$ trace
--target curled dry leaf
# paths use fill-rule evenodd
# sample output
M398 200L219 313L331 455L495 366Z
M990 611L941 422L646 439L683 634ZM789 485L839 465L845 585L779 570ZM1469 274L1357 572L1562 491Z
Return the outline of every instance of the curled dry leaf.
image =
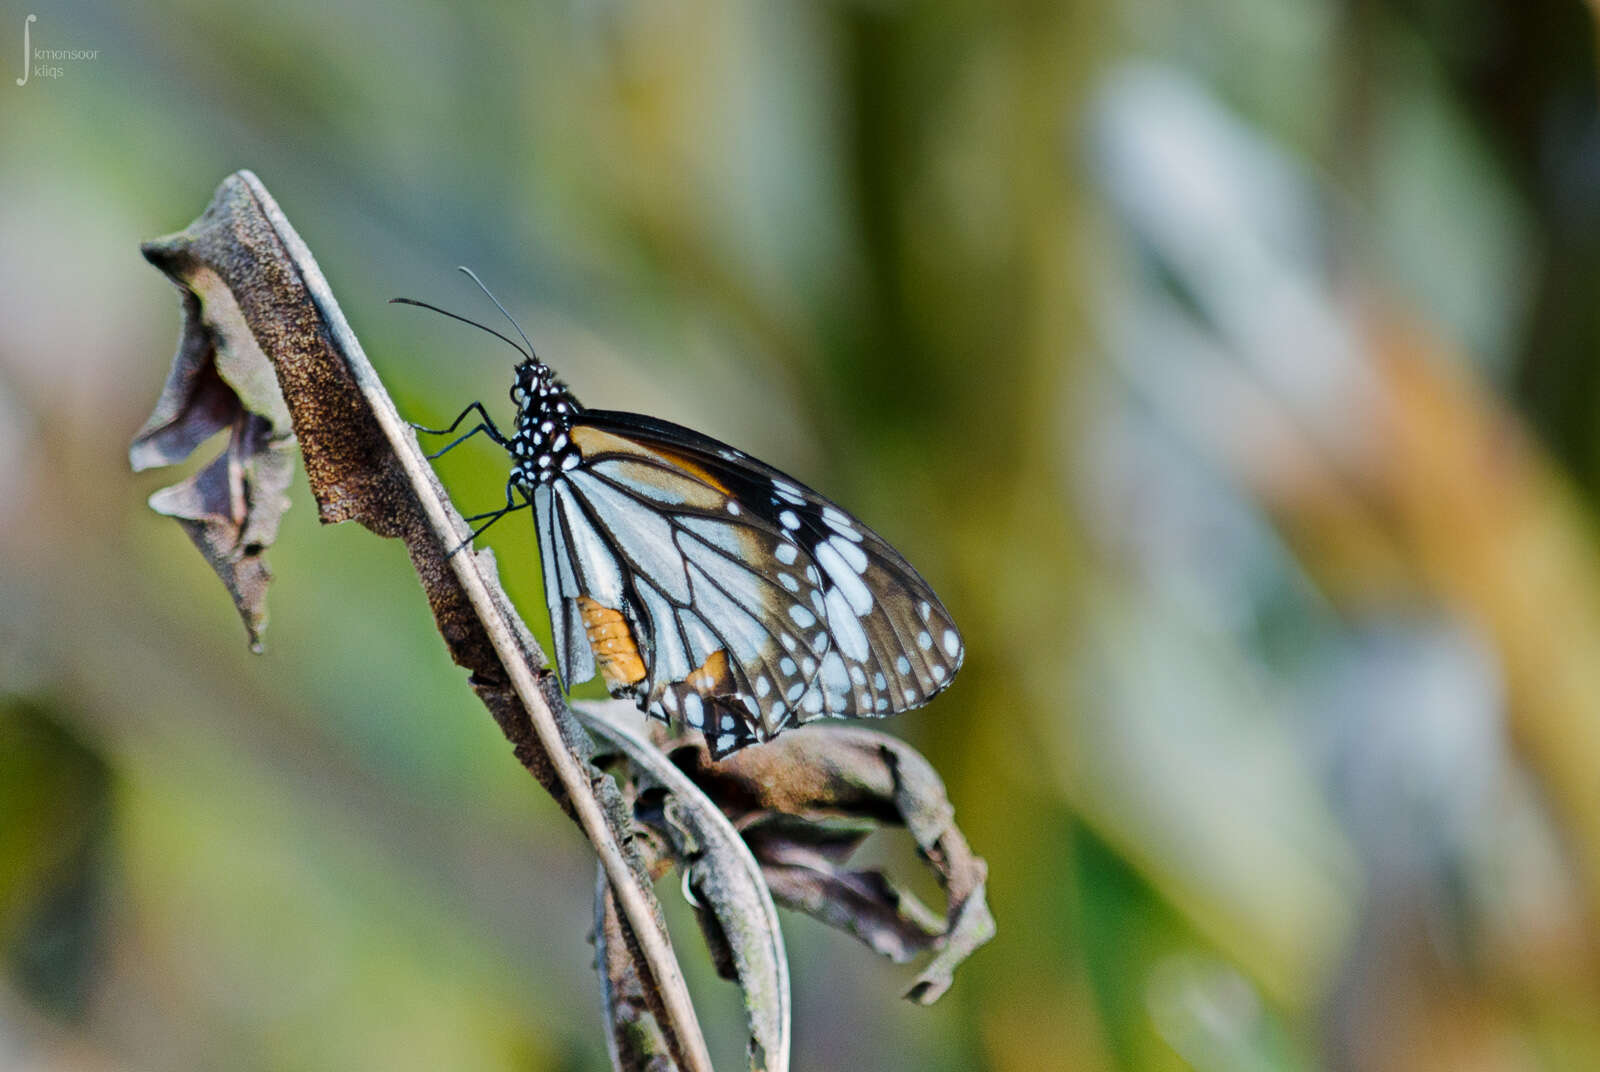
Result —
M713 764L702 742L674 749L672 756L733 821L761 865L775 900L856 936L879 953L901 962L930 950L935 954L905 996L916 1003L932 1004L950 987L955 967L994 935L995 927L985 899L986 865L971 849L957 826L941 780L924 758L907 744L880 732L854 725L807 726ZM932 912L881 872L849 870L847 860L873 830L892 824L906 827L946 893L944 916Z
M522 762L584 830L598 855L604 879L597 893L595 940L617 1068L709 1070L709 1058L651 888L652 864L674 863L686 869L713 957L744 988L753 1068L788 1068L790 1017L786 958L772 898L840 927L896 961L930 951L935 954L908 997L929 1004L948 988L954 967L994 933L984 896L985 867L957 829L941 781L919 754L894 738L862 728L834 726L798 730L714 764L697 737L686 747L656 726L656 744L635 729L639 716L627 703L589 706L583 720L632 771L621 787L589 765L590 749L539 649L500 588L491 553L451 554L468 533L371 367L308 249L255 176L241 171L223 181L206 213L183 233L145 245L145 253L184 293L185 333L167 388L130 454L135 469L174 463L224 427L232 431L227 452L190 480L155 495L152 505L185 521L234 594L254 638L259 633L267 574L258 557L275 533L297 441L322 521L356 520L374 532L404 540L443 637ZM947 893L944 916L927 910L880 872L848 870L848 859L872 829L906 826Z
M180 259L166 256L181 236L145 244L145 256L169 275L182 293L184 323L179 346L158 404L130 447L130 463L136 471L177 464L215 434L229 429L228 446L215 460L186 480L156 492L148 501L154 510L177 520L226 586L244 622L251 647L258 652L266 619L265 594L271 575L261 555L275 540L280 519L290 503L285 493L293 474L294 443L287 410L269 364L221 281L213 272L185 272Z
M631 769L626 788L634 803L634 817L659 837L656 841L687 877L701 924L721 974L737 980L743 993L750 1038L751 1069L782 1072L788 1068L791 1013L787 960L780 925L759 864L725 814L641 732L638 709L626 701L576 704L573 711L595 736L625 757ZM633 1011L620 1002L612 1009L613 1036L626 1029Z
M242 170L222 181L205 213L182 233L145 244L143 252L185 292L186 329L174 369L155 413L132 449L134 468L168 464L223 427L236 429L228 451L215 467L156 497L156 508L200 516L199 525L218 525L219 555L259 550L272 536L296 441L322 522L355 520L379 535L403 539L447 647L523 763L582 829L595 849L615 901L621 944L610 949L633 960L631 970L677 1067L700 1072L712 1067L694 1011L615 784L588 765L589 740L572 717L542 654L500 587L490 553L452 554L468 533L372 368L310 252L256 176ZM265 583L265 571L249 576L247 624L252 623Z

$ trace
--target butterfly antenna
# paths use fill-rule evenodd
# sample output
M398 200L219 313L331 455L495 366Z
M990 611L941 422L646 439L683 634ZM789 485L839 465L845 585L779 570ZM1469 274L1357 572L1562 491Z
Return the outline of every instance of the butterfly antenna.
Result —
M479 322L422 301L401 297L390 299L390 304L405 304L426 309L478 328L504 341L529 360L534 359L531 350L525 351L518 343L501 333Z
M459 270L467 275L486 294L512 325L526 344L531 359L537 361L537 357L532 344L517 322L495 296L471 269L465 266L459 266Z

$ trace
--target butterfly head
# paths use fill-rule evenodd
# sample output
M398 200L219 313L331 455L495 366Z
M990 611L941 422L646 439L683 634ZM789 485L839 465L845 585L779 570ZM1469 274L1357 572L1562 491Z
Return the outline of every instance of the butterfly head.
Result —
M538 484L548 484L581 462L581 456L570 435L572 424L583 409L548 366L535 359L520 362L510 394L518 410L516 430L510 442L513 461L510 477L510 484L529 492Z

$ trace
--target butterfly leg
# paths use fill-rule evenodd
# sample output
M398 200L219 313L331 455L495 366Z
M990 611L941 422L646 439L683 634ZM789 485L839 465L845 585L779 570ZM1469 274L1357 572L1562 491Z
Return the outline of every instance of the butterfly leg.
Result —
M511 512L527 509L531 504L526 498L520 505L515 502L513 496L513 485L508 484L506 505L498 510L462 517L469 523L487 519L482 525L472 531L468 538L450 552L452 556L471 544L485 531L496 522Z
M503 447L508 446L508 440L499 430L487 413L481 402L476 401L467 407L450 425L443 429L432 429L410 422L411 427L421 433L432 435L442 435L451 433L475 411L481 419L480 423L471 430L437 451L427 455L430 460L436 459L466 440L479 433L487 434L492 441Z

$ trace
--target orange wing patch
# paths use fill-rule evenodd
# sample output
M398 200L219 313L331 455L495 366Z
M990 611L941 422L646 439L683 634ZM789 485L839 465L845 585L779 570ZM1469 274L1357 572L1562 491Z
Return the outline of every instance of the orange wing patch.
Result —
M647 452L634 442L580 423L573 426L570 430L570 438L586 459L603 454L617 454L638 456Z
M647 675L630 627L620 611L605 607L586 596L579 596L578 601L582 619L599 668L610 692L616 693L638 683Z
M729 489L697 463L681 454L659 446L649 446L578 423L570 431L571 439L586 460L603 454L651 458L665 461L724 494L730 494Z
M730 695L738 690L731 675L726 650L718 650L710 655L703 664L688 675L682 684L708 699L719 695Z
M703 732L716 758L734 749L730 742L748 743L769 736L774 730L761 719L754 701L748 697L740 698L727 650L717 650L681 681L665 686L662 700L670 721Z
M709 472L695 462L682 455L664 448L657 447L655 452L686 472L712 487L725 494L731 494L730 490Z

